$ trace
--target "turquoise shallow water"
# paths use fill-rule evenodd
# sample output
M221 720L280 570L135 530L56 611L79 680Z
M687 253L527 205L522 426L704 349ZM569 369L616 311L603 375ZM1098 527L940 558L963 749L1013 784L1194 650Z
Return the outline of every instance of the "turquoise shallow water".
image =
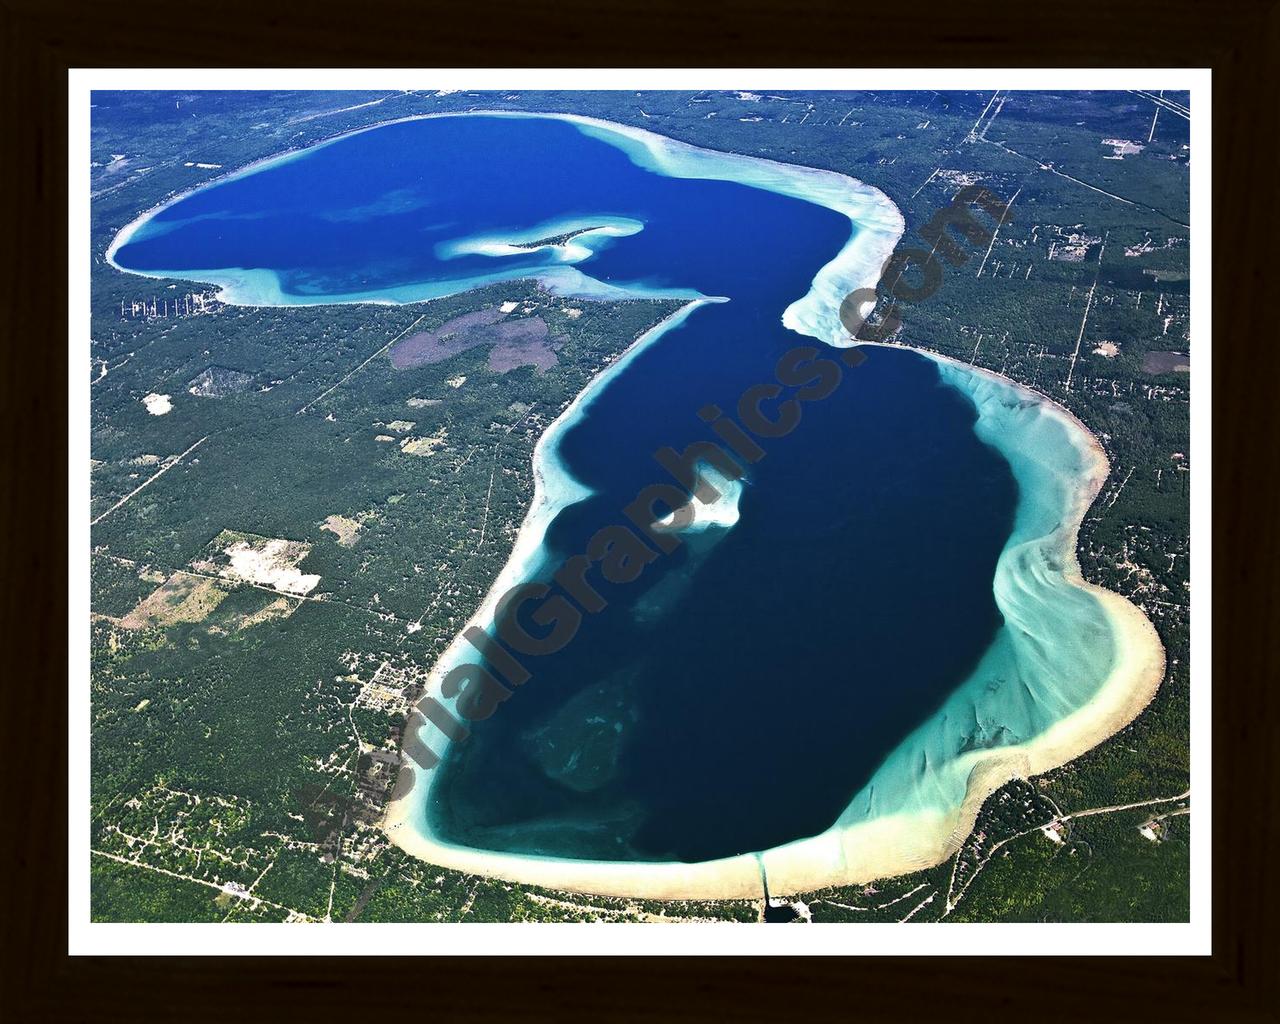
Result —
M460 745L423 736L446 760L414 794L419 829L458 845L567 858L698 861L776 846L844 824L925 808L954 808L963 800L969 753L1024 743L1088 700L1109 673L1115 650L1098 599L1062 579L1061 542L1087 455L1080 435L1008 385L904 351L876 349L855 369L818 346L807 359L837 367L840 383L819 399L805 374L779 376L779 358L805 339L832 340L840 290L865 284L896 225L883 199L836 200L830 177L798 175L730 156L667 149L603 129L544 119L469 117L407 122L348 137L189 195L141 223L113 249L117 265L138 272L192 276L224 286L230 298L255 302L412 301L496 280L535 276L573 294L715 296L617 366L543 446L544 497L536 542L509 565L503 582L549 581L556 565L587 547L647 484L672 478L652 456L712 438L699 409L734 410L746 389L771 380L804 411L800 426L784 438L757 438L767 451L672 553L656 557L639 578L615 586L594 580L609 607L589 614L570 647L527 663L532 676ZM455 646L441 668L480 657ZM566 246L538 242L595 227Z
M992 585L1003 622L977 666L937 712L899 746L843 814L841 823L852 824L907 810L958 807L964 798L970 765L956 756L974 750L1014 746L1032 739L1089 702L1114 667L1117 652L1113 624L1097 597L1066 579L1067 553L1073 550L1081 480L1096 468L1084 434L1064 416L1048 410L1044 403L1006 382L951 363L940 363L940 379L969 398L979 415L974 427L977 436L1002 454L1019 485L1015 520L999 558Z

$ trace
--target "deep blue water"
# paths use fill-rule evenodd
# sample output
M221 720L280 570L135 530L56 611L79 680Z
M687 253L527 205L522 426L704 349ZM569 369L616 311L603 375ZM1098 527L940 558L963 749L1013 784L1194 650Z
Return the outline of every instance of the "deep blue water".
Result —
M891 750L967 676L1002 622L991 592L996 560L1010 532L1018 491L1007 462L973 434L976 411L960 392L941 384L933 363L907 352L876 349L825 399L805 402L802 423L786 438L759 441L768 454L748 470L736 526L688 537L677 553L656 559L637 582L611 587L591 576L608 603L560 654L523 659L534 677L451 751L430 792L430 826L445 839L478 847L579 857L698 860L769 848L828 828ZM807 341L783 328L778 318L849 238L849 220L825 208L734 183L671 178L640 169L621 151L562 122L477 117L420 121L370 131L196 194L161 212L115 255L130 270L265 268L276 272L284 293L307 300L502 273L515 277L548 265L544 254L440 260L435 246L471 235L518 231L566 217L630 218L645 223L642 232L617 241L578 268L602 282L695 290L731 301L704 307L644 351L602 390L559 444L560 461L594 496L563 511L547 533L548 564L581 551L599 527L626 521L621 512L643 486L671 479L652 457L656 449L715 438L696 413L710 403L732 412L746 387L772 380L779 355Z

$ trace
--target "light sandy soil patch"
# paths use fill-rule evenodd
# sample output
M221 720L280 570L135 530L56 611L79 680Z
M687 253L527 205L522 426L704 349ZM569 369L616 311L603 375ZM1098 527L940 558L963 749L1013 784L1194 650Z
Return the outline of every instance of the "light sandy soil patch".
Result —
M131 465L140 466L152 466L160 463L161 459L158 455L150 454L142 454L129 461Z
M196 397L218 398L244 391L251 385L253 379L251 374L221 366L210 366L188 382L188 392Z
M1107 341L1102 343L1093 349L1093 353L1099 355L1109 358L1114 358L1119 352L1119 347L1113 342Z
M412 397L406 400L406 404L412 408L425 408L435 406L441 404L443 400L437 399L429 399L417 397Z
M375 441L383 443L392 442L396 439L390 435L380 434L375 436Z
M143 397L142 401L148 412L152 415L158 416L167 414L172 408L171 396L163 394L150 393Z
M267 587L283 593L300 596L307 594L320 583L320 575L302 573L296 566L308 555L311 547L308 543L223 530L210 545L210 556L203 561L191 563L195 570L214 573L226 579Z
M442 428L436 435L425 437L406 437L400 443L401 451L407 454L418 456L430 456L444 443L448 432Z
M461 387L466 382L467 378L464 374L446 379L446 384L450 387L456 389Z
M395 420L386 425L388 429L400 433L405 433L413 429L417 422L414 421L400 420Z
M1114 138L1103 138L1102 145L1112 148L1112 156L1103 159L1122 159L1126 156L1142 152L1145 147L1143 144L1130 140Z
M179 571L175 573L120 620L120 625L126 629L161 628L180 623L194 623L204 621L229 593L217 581Z
M350 547L354 545L362 528L362 524L358 521L337 515L331 515L326 518L322 528L331 532L336 536L339 544L345 547Z

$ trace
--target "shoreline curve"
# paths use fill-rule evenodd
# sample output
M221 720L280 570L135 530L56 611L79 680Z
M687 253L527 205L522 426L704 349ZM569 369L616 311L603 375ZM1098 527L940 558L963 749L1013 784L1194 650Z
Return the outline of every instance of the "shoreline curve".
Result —
M1164 649L1150 620L1129 600L1083 578L1075 551L1080 524L1111 470L1101 444L1075 415L1048 397L995 372L965 364L930 350L900 345L882 345L887 348L906 348L991 386L1011 390L1019 399L1069 430L1090 458L1090 471L1080 478L1059 541L1063 580L1099 600L1117 639L1118 660L1095 694L1074 711L1023 743L968 754L956 759L956 769L963 772L963 798L953 809L924 809L847 824L837 823L821 834L760 852L696 863L574 860L487 851L444 843L432 836L403 792L389 804L384 828L394 843L412 856L452 869L522 883L605 896L664 899L750 899L759 897L764 877L774 895L791 895L841 885L855 885L935 867L953 855L970 835L983 802L1010 779L1038 776L1074 760L1129 725L1154 698L1165 671Z
M1152 699L1164 674L1164 652L1150 620L1128 600L1082 578L1076 552L1078 529L1111 468L1098 441L1072 413L1042 394L992 372L963 364L925 349L913 349L941 366L992 386L1010 388L1037 411L1059 422L1090 453L1091 465L1078 483L1058 544L1062 579L1094 597L1103 609L1117 643L1117 661L1096 693L1079 707L1023 743L960 755L954 769L964 772L962 800L952 809L926 808L835 825L819 835L757 853L697 863L585 861L501 853L442 843L425 828L423 800L407 800L410 790L430 785L432 773L406 758L383 824L390 839L411 855L449 868L559 889L636 898L759 898L763 874L774 893L793 893L901 874L942 863L968 836L984 799L1011 778L1039 775L1076 758L1128 725ZM844 294L873 284L904 229L900 211L880 191L839 173L700 148L633 127L570 114L472 111L432 113L382 121L259 160L168 198L143 212L115 235L105 254L109 264L125 273L140 274L116 263L115 254L148 219L189 195L382 126L439 117L476 116L538 117L572 121L588 134L622 137L633 161L674 177L719 177L779 192L846 213L856 230L836 258L818 270L808 293L788 306L781 319L793 331L841 348L850 342L837 313ZM498 597L533 564L549 521L562 509L588 493L558 463L554 452L559 436L577 422L594 395L639 352L713 298L685 292L664 293L625 291L617 298L670 297L689 301L634 341L614 362L597 374L542 434L534 453L535 494L508 561L468 625L485 625ZM221 301L239 305L402 304L439 296L334 296L292 303L256 282L237 295L234 284L215 281ZM589 298L593 281L568 267L520 275L493 274L493 280L537 280L554 292ZM463 640L460 632L432 669L427 688L430 693ZM451 282L440 294L456 294L492 281ZM188 273L140 273L144 276L201 280ZM415 712L406 731L406 740L422 726L422 716Z

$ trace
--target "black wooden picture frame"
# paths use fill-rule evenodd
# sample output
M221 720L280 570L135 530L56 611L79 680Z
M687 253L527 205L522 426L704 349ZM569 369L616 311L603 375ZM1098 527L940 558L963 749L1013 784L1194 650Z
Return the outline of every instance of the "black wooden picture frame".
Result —
M983 1020L1015 1014L1044 1019L1274 1020L1280 1018L1280 902L1273 864L1279 835L1276 622L1277 443L1274 423L1275 329L1264 309L1273 297L1269 249L1276 234L1276 112L1280 107L1280 4L1245 0L1026 5L1003 0L975 6L930 2L900 7L832 2L597 5L574 0L555 4L313 3L302 7L236 0L210 7L2 0L5 225L3 418L6 540L0 551L5 597L4 745L15 783L6 797L1 921L8 941L0 1005L12 1020L131 1020L410 1013L441 1019L511 1020L521 1017L692 1020L720 1012L745 1021L810 1016L897 1020ZM654 959L430 958L78 958L67 956L67 870L66 818L67 612L67 428L66 407L67 71L79 67L789 67L856 66L867 67L1209 67L1213 70L1214 397L1213 840L1213 953L1209 957L860 959L830 957Z

